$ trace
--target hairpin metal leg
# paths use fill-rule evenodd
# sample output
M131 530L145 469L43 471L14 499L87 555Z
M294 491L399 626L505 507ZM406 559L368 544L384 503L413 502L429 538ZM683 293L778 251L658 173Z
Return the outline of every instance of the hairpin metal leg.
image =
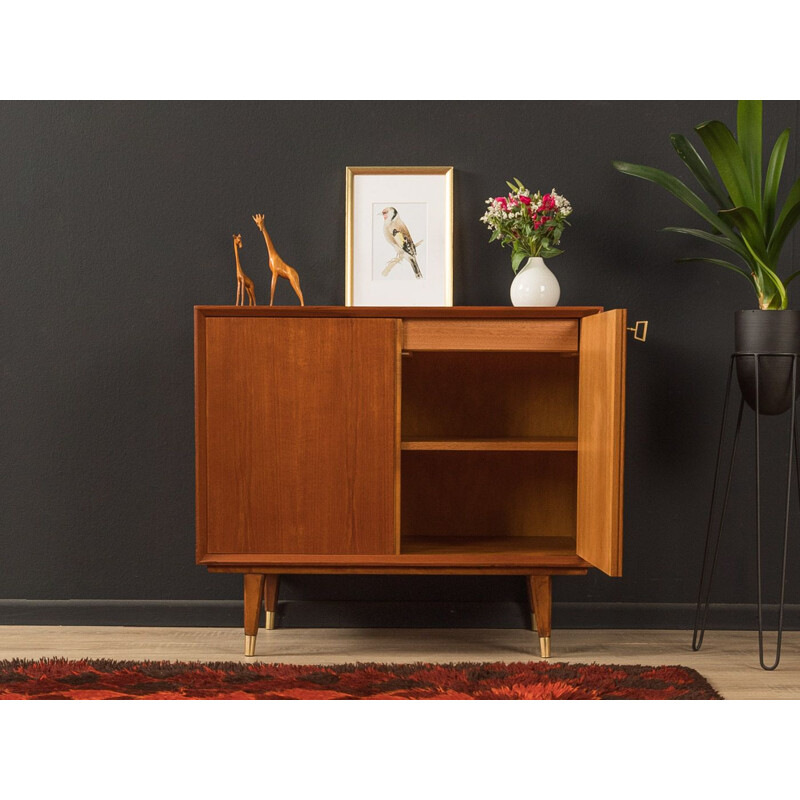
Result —
M795 398L797 383L797 355L792 355L792 398L785 508L783 551L782 556L777 634L774 662L769 667L765 664L764 653L763 594L760 488L759 407L759 356L754 354L756 391L756 444L757 498L757 565L758 597L759 659L762 668L768 671L775 670L780 662L785 598L785 585L792 476L792 465L793 455L797 466L798 458L796 435L796 411Z
M738 357L753 357L755 389L755 445L756 523L759 659L762 668L769 671L776 669L780 661L785 601L785 587L792 478L792 463L793 459L798 494L800 498L800 446L796 416L797 372L797 354L785 354L739 353L732 356L728 377L709 517L703 563L695 617L695 624L692 649L696 651L701 647L705 630L711 585L724 521L744 406L744 396L741 397L719 522L715 535L713 531L713 516L717 495L734 360ZM785 504L783 547L779 593L778 621L774 663L768 666L764 659L764 621L761 513L761 466L760 359L761 355L792 357L791 418L790 422Z
M713 522L725 434L725 428L727 419L734 361L732 355L728 373L716 463L709 514L705 547L696 609L692 648L695 652L700 649L704 637L710 592L727 505L732 474L743 414L744 398L740 399L736 426L726 480L721 512L715 536L713 532Z

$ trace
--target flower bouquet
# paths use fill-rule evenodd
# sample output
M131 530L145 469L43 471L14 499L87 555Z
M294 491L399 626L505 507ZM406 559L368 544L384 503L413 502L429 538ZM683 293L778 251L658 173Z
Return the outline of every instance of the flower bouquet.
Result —
M555 247L559 244L565 226L570 224L566 219L572 212L572 207L566 198L556 193L554 188L548 195L537 191L534 195L518 179L514 178L517 185L507 182L511 192L506 196L490 198L486 201L488 207L481 219L492 232L489 242L499 240L502 246L512 246L512 268L515 274L527 258L543 257L553 257L563 252Z

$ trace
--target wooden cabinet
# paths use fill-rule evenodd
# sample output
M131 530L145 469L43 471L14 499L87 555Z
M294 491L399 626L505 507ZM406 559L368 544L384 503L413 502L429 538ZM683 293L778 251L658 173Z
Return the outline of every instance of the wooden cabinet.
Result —
M622 566L622 489L626 311L563 307L533 309L483 308L196 307L195 312L197 500L197 562L213 571L245 574L245 652L253 655L262 603L266 602L268 627L273 623L280 573L525 574L543 657L549 656L552 574L584 574L591 566L618 577Z

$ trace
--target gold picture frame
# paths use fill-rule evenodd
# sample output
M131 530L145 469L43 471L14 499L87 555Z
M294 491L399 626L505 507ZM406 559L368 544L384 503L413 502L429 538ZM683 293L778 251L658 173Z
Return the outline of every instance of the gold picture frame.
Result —
M453 166L363 167L346 168L345 306L453 306ZM402 219L408 217L408 226Z

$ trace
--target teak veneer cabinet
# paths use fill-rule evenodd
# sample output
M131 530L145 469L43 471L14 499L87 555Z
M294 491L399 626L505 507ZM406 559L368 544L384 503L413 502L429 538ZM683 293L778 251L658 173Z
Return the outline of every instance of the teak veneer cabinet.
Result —
M245 653L253 656L262 603L266 604L268 629L274 625L279 575L294 573L450 574L510 574L526 576L543 658L550 655L551 575L584 575L591 566L618 577L622 567L622 498L626 311L586 307L519 308L469 307L429 308L253 307L195 307L197 562L213 572L244 573Z

